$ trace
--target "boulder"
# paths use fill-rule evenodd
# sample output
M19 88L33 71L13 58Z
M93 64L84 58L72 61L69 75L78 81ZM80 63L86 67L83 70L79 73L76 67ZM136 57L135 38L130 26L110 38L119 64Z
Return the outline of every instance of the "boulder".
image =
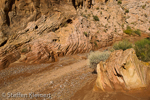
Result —
M96 83L94 89L95 91L97 88L104 91L126 89L124 90L137 89L148 86L147 85L147 68L148 68L146 64L139 60L136 55L134 49L130 49L123 51L124 50L119 50L112 52L109 58L104 62L100 62L97 66L97 78Z

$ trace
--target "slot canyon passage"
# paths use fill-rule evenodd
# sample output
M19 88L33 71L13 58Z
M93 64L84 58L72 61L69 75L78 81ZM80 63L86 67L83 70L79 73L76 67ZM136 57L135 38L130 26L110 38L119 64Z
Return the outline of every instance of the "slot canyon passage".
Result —
M146 42L140 42L144 44L150 40L150 0L0 0L0 100L21 100L19 99L32 100L150 100L150 61L146 59L150 59L150 42L145 45L144 53L141 53L142 57L137 54L137 50L143 50L143 45L140 49L136 47L138 43L144 39ZM101 52L95 55L106 52L110 55L106 60L101 60L91 67L90 62L90 55L97 52ZM114 45L125 40L129 41L133 47L123 50L114 49ZM104 59L106 55L101 58Z

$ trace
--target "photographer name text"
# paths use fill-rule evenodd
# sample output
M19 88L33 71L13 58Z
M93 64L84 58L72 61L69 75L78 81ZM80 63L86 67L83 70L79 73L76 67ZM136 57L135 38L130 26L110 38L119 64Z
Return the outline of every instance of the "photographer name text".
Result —
M11 98L51 98L51 94L50 93L48 94L42 94L36 93L30 92L32 93L24 94L19 92L15 93L11 93L10 92L6 93L2 93L2 97Z

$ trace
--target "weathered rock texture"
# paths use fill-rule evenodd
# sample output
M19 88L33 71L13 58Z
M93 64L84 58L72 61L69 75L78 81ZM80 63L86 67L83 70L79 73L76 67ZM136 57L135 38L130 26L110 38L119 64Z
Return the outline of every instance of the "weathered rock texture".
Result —
M1 68L6 68L6 67L3 61L4 58L13 52L17 51L21 54L19 61L29 63L47 62L57 61L59 56L70 55L78 53L88 52L91 50L95 50L112 44L117 40L121 40L123 37L123 31L128 25L135 29L140 29L145 32L149 33L150 19L148 11L149 11L150 7L148 0L142 0L137 2L137 0L133 1L129 3L123 0L121 5L118 5L116 0L0 0L0 66L4 66ZM93 16L97 16L99 19L99 21L95 21ZM128 9L130 13L125 13L126 9Z
M15 52L13 52L9 54L4 57L2 57L4 58L0 60L0 70L7 68L10 64L16 61L20 58L21 54L17 51Z
M138 59L135 53L134 49L129 49L124 51L120 50L114 51L110 56L106 62L100 62L97 66L97 70L98 76L96 81L95 90L96 88L97 87L102 90L104 91L118 89L137 89L142 87L146 87L148 81L147 80L147 65L146 65L139 60Z

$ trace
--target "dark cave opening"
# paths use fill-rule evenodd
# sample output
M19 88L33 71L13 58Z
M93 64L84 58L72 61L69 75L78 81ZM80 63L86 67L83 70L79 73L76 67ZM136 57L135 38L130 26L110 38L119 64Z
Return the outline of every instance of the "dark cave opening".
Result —
M76 8L75 4L75 0L72 0L72 3L75 8Z
M124 77L122 75L117 72L116 68L114 68L116 73L116 74L113 75L120 77Z
M72 0L72 3L75 9L76 9L81 6L82 8L83 6L83 0L82 2L78 2L78 4L76 4L75 0Z
M38 29L38 26L36 24L35 29Z
M91 8L92 4L92 0L90 0L89 9Z
M7 2L9 1L5 2L5 4L9 6L5 7L4 12L5 12L6 22L7 25L10 26L10 19L8 13L12 10L12 6L15 2L15 0L10 0L12 1ZM7 4L7 3L8 3L9 4Z
M70 23L72 23L72 19L68 19L67 22L68 23L72 24Z
M5 12L6 18L6 23L9 27L10 25L10 20L8 14L8 12Z
M7 40L5 40L0 46L0 47L4 46L7 42Z
M105 0L105 3L109 2L107 1L109 0Z

